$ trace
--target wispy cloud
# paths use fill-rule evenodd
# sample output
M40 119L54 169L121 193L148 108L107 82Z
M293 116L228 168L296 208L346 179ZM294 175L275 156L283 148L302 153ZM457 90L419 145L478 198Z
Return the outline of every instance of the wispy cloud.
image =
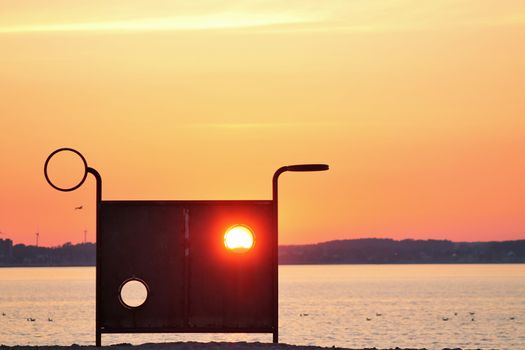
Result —
M306 122L302 122L264 122L242 123L231 123L227 122L221 123L194 123L184 125L190 128L198 128L221 129L270 129L289 128L293 128L302 127L300 128L328 127L343 126L348 123L342 122L326 122L318 121Z
M186 16L167 18L158 18L93 22L67 23L31 24L4 26L0 26L0 33L24 33L47 32L82 32L105 31L178 31L220 29L227 29L257 27L287 24L291 24L304 23L313 19L300 16L295 16L291 14L271 14L221 13L198 16Z
M519 1L514 0L491 6L485 6L474 0L459 1L453 0L432 1L404 0L353 1L343 0L329 0L321 2L310 0L284 2L280 1L254 1L228 0L219 3L211 1L199 2L192 5L182 1L160 2L153 0L136 1L135 8L124 5L116 0L99 2L94 5L86 0L85 12L56 5L47 10L40 6L18 13L0 12L0 33L77 32L134 32L157 31L187 31L244 28L255 28L266 33L277 32L318 32L359 33L434 30L467 27L513 26L525 24L525 6ZM126 8L126 12L117 11L108 4L118 4L119 10ZM178 14L173 16L165 14Z

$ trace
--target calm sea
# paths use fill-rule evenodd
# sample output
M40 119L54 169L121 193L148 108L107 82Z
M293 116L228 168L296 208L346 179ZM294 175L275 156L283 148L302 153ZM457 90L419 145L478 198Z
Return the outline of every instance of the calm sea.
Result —
M446 347L516 349L525 349L525 265L346 265L326 266L280 266L280 341L291 344L352 347L426 347L430 349L440 349ZM0 268L0 344L15 345L94 344L95 269L89 268ZM103 344L128 342L133 343L194 340L255 341L271 342L271 335L103 335Z

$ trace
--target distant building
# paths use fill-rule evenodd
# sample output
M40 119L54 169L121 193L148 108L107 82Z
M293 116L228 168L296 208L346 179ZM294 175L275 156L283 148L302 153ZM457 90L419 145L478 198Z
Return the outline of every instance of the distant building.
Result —
M6 260L10 260L12 258L13 252L13 243L11 239L0 239L0 261Z

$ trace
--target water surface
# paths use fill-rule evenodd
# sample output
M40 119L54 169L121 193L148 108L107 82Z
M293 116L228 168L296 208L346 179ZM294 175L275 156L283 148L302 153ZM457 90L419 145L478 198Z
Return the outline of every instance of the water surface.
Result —
M525 265L318 265L314 266L280 266L280 341L292 344L350 347L426 347L430 349L440 349L444 347L518 349L525 348ZM0 343L8 345L48 345L93 344L95 329L95 269L91 267L78 268L0 268ZM195 334L103 335L103 344L128 342L137 344L147 342L193 340L258 341L271 342L271 335L221 334L209 335Z

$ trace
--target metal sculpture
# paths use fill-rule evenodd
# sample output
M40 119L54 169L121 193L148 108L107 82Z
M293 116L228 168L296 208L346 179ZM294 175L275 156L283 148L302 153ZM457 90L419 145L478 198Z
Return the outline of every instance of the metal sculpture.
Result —
M102 333L273 333L273 343L278 343L278 178L285 171L317 171L328 170L328 165L320 164L291 165L279 168L273 176L273 198L269 200L102 200L102 180L100 174L89 166L81 153L71 148L60 148L50 154L44 165L44 177L52 187L60 191L73 191L81 186L90 172L96 180L96 345L101 346ZM71 188L57 187L48 176L49 160L59 152L72 152L81 158L85 171L79 183ZM144 300L135 304L127 302L122 295L131 283L141 285L145 294Z

